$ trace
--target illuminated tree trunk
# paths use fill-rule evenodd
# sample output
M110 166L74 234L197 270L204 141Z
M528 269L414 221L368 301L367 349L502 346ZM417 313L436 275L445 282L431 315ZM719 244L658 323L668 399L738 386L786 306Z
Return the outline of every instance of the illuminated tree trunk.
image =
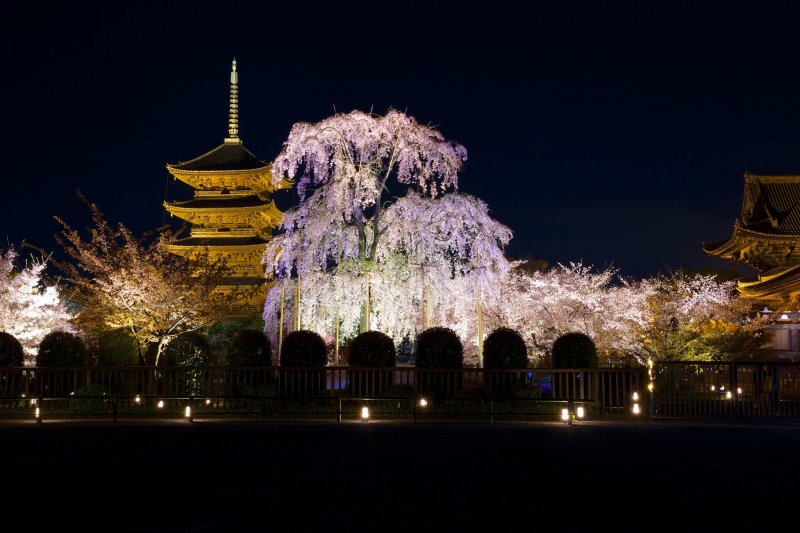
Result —
M340 321L337 315L335 322L335 352L334 365L337 366L339 365L339 354L340 332Z
M370 297L371 297L369 272L365 272L366 287L366 291L364 303L362 307L362 314L359 329L361 334L362 333L370 330Z
M280 308L279 319L278 342L278 357L280 358L283 336L283 324L284 320L285 300L285 288L282 284L281 289L281 295Z
M479 294L477 304L477 330L478 360L478 366L481 367L483 366L483 317L481 300Z
M301 278L299 274L298 274L297 278L295 300L294 330L296 331L301 329L301 319L300 315L301 309Z

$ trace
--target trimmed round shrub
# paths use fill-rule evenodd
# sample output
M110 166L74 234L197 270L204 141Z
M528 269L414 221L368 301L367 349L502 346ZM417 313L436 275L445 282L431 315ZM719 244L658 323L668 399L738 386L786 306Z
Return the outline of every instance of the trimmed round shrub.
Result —
M307 330L298 330L290 333L283 339L280 357L280 366L288 367L309 366L324 366L327 362L327 349L323 338L315 332Z
M207 338L200 333L193 331L181 333L166 345L162 353L160 363L165 366L200 366L207 365L209 361L211 351L211 347Z
M162 352L160 364L164 366L191 367L204 366L208 365L211 354L211 345L205 335L195 331L181 333L169 342ZM178 383L178 395L199 396L204 395L207 389L207 372L201 369L188 368L174 371L174 378Z
M0 367L22 367L24 364L24 351L22 345L14 336L6 332L0 332Z
M416 340L416 354L415 363L417 368L445 368L450 369L463 367L463 346L457 335L452 329L444 327L431 327L419 334Z
M521 335L513 329L502 327L495 330L485 339L483 350L484 383L488 392L493 395L510 394L515 391L523 389L526 382L526 372L496 372L492 370L511 369L522 369L528 367L527 348Z
M553 368L591 368L598 366L598 358L595 345L591 338L587 335L579 332L573 332L562 335L553 343L552 354Z
M36 367L80 367L88 365L88 360L86 347L84 342L81 338L74 334L63 331L57 331L46 334L39 346L36 358Z
M395 346L393 340L387 335L378 331L368 331L360 334L354 339L350 347L348 366L375 367L393 367L397 365L395 359L396 353Z
M229 366L271 366L271 344L266 334L260 330L247 328L243 328L235 331L228 340L227 347L227 362Z
M516 331L507 327L502 327L494 330L485 340L483 347L483 364L484 368L493 369L516 369L527 368L528 364L528 358L527 349L523 337Z
M444 327L432 327L419 334L416 340L416 365L417 369L415 373L417 390L422 393L450 397L458 395L462 389L463 381L463 373L452 370L463 368L463 347L461 341L452 329Z
M350 347L349 360L350 371L349 382L351 394L358 397L373 397L381 395L390 388L393 382L393 372L376 370L355 370L351 367L396 367L396 353L393 340L387 335L378 331L368 331L360 334L354 339Z
M125 365L136 365L139 361L139 348L137 340L131 333L124 329L115 329L100 336L97 342L97 363L102 366Z
M323 339L319 334L308 330L299 330L289 333L282 341L279 365L283 367L323 367L327 362L327 348ZM307 397L322 396L326 389L326 370L297 370L284 370L279 373L279 389L282 396Z

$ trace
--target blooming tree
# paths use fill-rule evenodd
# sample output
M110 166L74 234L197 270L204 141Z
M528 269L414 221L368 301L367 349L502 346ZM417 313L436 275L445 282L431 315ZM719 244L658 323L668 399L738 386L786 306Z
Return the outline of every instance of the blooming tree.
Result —
M314 272L322 272L348 263L359 263L346 268L352 273L369 278L368 273L375 269L383 237L390 229L385 213L391 204L388 191L392 181L412 186L424 195L434 197L457 187L457 173L466 157L466 150L459 144L448 141L433 127L418 124L414 118L391 109L385 116L379 116L358 111L335 115L315 124L299 123L294 125L281 152L272 164L273 180L296 179L301 205L284 213L281 237L273 240L265 252L264 261L281 278L293 272L302 277ZM363 292L361 330L367 326L369 300Z
M428 198L411 190L385 210L386 233L376 252L376 261L366 268L356 260L341 260L329 271L312 270L300 278L301 322L304 327L313 329L329 339L337 326L347 337L358 331L364 293L370 290L370 314L372 327L388 334L398 341L434 324L447 324L458 333L467 346L468 360L477 357L477 305L482 302L489 309L496 306L502 280L513 265L503 256L503 248L511 239L511 230L490 217L486 204L477 198L461 193L447 193L436 198ZM294 309L298 292L296 280L284 276L268 294L265 310L265 323L276 324L280 318L280 301L287 308ZM284 329L291 327L284 314Z
M687 275L681 271L668 276L659 276L641 281L641 292L646 296L643 304L644 320L637 329L644 353L657 360L728 360L748 357L769 343L769 337L764 330L772 320L766 317L751 317L753 302L736 294L734 281L719 282L711 275Z
M190 260L167 251L166 245L174 236L165 229L138 238L124 225L111 226L97 206L84 200L90 210L94 225L87 240L60 218L63 230L56 238L71 260L57 263L74 290L74 298L81 309L75 321L88 337L95 337L110 329L124 328L138 340L140 353L144 357L151 345L156 348L149 364L157 364L166 345L179 334L211 325L228 316L239 300L219 291L227 269L223 261L211 261L207 254L200 253Z
M571 263L567 265L558 265L546 271L526 271L518 269L508 278L502 292L499 323L520 331L528 346L530 354L533 358L547 361L554 341L560 336L569 332L581 332L591 337L597 346L599 358L602 364L612 364L638 353L640 344L634 333L635 326L643 324L643 308L644 296L639 286L620 277L616 269L608 268L599 272L581 263Z
M48 261L44 258L33 258L21 268L17 268L16 263L19 255L12 247L0 254L0 330L12 335L23 345L26 366L34 364L36 352L39 344L46 334L59 330L74 333L75 329L71 322L73 315L69 311L56 286L45 283L44 274Z

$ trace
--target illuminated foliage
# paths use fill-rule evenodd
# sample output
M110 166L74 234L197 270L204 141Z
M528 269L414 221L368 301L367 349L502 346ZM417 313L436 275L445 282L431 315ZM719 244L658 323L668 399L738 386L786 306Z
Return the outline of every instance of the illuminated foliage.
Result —
M669 276L660 276L642 281L640 291L645 295L644 308L645 321L634 331L641 340L643 353L657 360L732 360L750 357L758 349L769 343L770 339L763 331L771 320L764 317L751 317L752 302L736 295L734 281L718 282L713 275L689 275L679 272Z
M515 269L507 279L502 291L497 324L513 328L523 336L534 362L549 366L552 346L557 338L569 332L581 332L594 340L601 366L616 364L627 356L632 356L640 351L640 343L632 333L634 327L643 322L643 296L638 285L619 277L617 270L609 268L598 272L580 263L560 265L545 271Z
M149 364L157 365L164 349L170 341L183 332L194 331L217 322L230 314L237 301L216 292L228 271L223 261L211 261L206 254L201 253L191 260L169 253L165 247L174 237L166 228L137 238L123 223L112 227L97 206L83 199L90 211L93 223L87 239L61 219L62 231L56 238L71 260L57 263L73 289L73 297L81 309L75 321L87 336L94 338L111 329L124 328L136 338L140 352ZM147 350L150 345L156 346L154 350Z
M342 337L352 337L366 328L382 331L395 339L412 338L428 323L450 325L465 341L473 331L477 301L491 305L497 298L501 280L511 268L502 251L511 238L511 230L489 217L487 204L472 196L455 192L458 170L467 153L462 146L447 141L436 131L395 110L382 117L356 112L336 116L316 124L296 124L273 166L275 179L300 175L298 182L301 204L285 213L280 235L270 241L263 262L279 279L267 297L264 318L271 336L276 337L281 305L292 312L284 314L284 331L291 330L299 293L300 324L331 339L338 328ZM389 180L411 186L404 195L391 201L386 193ZM475 342L469 345L474 359Z
M55 331L75 332L71 321L73 317L59 293L59 287L45 283L44 272L47 266L47 258L32 258L21 267L17 266L18 254L13 248L0 253L0 331L10 334L19 341L23 348L25 356L25 364L32 365L40 342L49 333Z

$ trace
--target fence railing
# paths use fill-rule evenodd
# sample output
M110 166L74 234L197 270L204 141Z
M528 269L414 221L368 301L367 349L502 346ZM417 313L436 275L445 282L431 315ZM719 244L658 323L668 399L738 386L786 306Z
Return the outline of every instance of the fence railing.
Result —
M491 419L557 416L564 407L572 411L580 404L592 416L635 416L670 417L771 416L800 417L800 365L789 363L658 362L653 369L652 393L647 368L537 369L498 370L474 368L456 369L329 367L150 367L130 366L63 368L0 368L0 417L29 412L34 405L51 412L71 414L100 412L117 416L151 413L182 415L186 407L209 416L243 415L292 416L304 413L335 417L357 417L355 404L375 404L385 418L428 416L475 416ZM418 410L421 398L433 403L427 410Z
M654 367L655 390L652 399L654 415L664 417L711 416L779 416L800 417L800 365L792 363L772 362L697 362L663 362Z

